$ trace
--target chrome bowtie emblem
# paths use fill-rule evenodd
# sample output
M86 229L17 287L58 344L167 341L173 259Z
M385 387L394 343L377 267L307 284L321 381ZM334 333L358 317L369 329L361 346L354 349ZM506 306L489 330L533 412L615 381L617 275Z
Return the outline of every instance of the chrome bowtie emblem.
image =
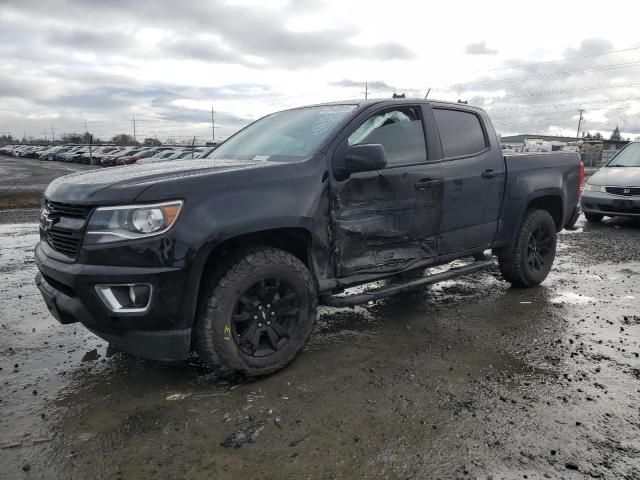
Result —
M626 194L630 194L631 192L632 191L628 188L624 188L626 189L623 189L623 193Z
M47 231L51 230L54 221L55 220L48 216L49 212L48 210L43 210L41 214L41 217L44 230Z

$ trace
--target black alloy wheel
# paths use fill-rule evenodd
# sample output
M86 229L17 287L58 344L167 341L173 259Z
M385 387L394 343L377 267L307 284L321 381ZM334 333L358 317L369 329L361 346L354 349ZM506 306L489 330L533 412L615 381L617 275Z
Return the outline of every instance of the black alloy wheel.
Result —
M278 278L268 278L259 281L240 294L232 315L232 331L234 340L244 354L254 357L262 357L270 355L282 349L290 339L293 329L301 314L299 306L299 297L296 290L292 286Z
M527 249L527 263L531 271L535 272L539 272L546 268L547 264L553 261L554 257L554 253L552 248L553 242L553 235L549 230L548 225L544 224L541 224L530 234Z
M303 348L313 328L318 304L316 283L310 271L300 259L285 251L268 246L255 246L230 252L216 262L204 273L194 331L194 346L200 358L222 377L235 378L239 375L249 377L265 375L275 372L289 363Z
M551 270L555 258L557 239L557 225L549 212L541 209L529 209L525 213L514 242L510 245L497 249L499 267L504 279L516 287L527 288L539 285L548 275Z

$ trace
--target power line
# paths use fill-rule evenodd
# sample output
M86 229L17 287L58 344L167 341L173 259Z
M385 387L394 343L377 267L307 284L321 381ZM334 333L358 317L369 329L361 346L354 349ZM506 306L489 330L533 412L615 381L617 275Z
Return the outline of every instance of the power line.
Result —
M604 52L584 55L580 56L570 57L562 59L545 61L533 63L510 66L493 68L491 69L475 71L470 73L477 73L506 70L510 69L529 68L527 67L537 66L570 61L579 59L590 58L595 57L636 50L640 49L640 46L639 46L616 50L612 50Z
M626 98L613 99L605 100L594 100L578 102L560 103L538 104L529 105L523 106L512 107L494 108L485 108L489 113L497 111L510 111L527 109L545 107L561 107L574 105L579 106L587 104L602 104L620 102L625 101L629 101L640 100L640 97L628 97Z
M474 86L488 86L519 81L523 81L535 79L541 79L568 76L575 74L587 73L599 71L606 71L625 68L634 68L640 66L640 60L636 60L631 62L626 62L606 65L579 70L569 70L545 74L533 75L501 79L487 80L454 84L436 88L440 90L459 89Z
M548 117L538 120L546 120L549 116L561 115L568 112L572 112L575 116L576 108L569 108L571 109L555 110L551 110L532 112L527 111L524 115L526 117L544 115ZM505 119L518 118L523 118L523 113L515 114L511 114L503 115L498 113L495 116L492 112L491 117L494 123L501 121ZM599 109L593 109L589 110L593 113L596 112L601 112L603 111L607 113L616 111L621 110L626 110L631 107L626 106L620 107L610 108L606 107Z
M634 81L632 82L627 82L603 84L569 89L556 89L537 92L531 92L519 94L510 94L502 96L494 96L490 97L478 96L474 96L473 99L492 100L500 100L512 98L519 98L543 96L559 94L573 93L577 93L592 90L600 90L610 88L617 88L640 85L640 81Z

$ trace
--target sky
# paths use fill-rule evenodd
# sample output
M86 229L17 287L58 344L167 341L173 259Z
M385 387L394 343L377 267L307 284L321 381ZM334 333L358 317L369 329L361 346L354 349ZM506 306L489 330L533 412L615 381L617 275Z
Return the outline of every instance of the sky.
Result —
M212 139L211 112L214 108L216 139L224 139L254 119L277 110L326 101L364 98L366 81L369 98L388 98L395 92L423 98L429 89L429 98L455 101L459 99L487 109L500 135L523 133L576 135L580 109L584 111L583 130L608 136L618 124L624 137L640 137L640 38L637 34L640 2L617 2L611 7L600 2L506 2L331 0L199 0L0 0L0 133L42 139L87 129L104 140L120 133L133 134L134 117L138 141L148 137L184 141L195 136L198 142Z

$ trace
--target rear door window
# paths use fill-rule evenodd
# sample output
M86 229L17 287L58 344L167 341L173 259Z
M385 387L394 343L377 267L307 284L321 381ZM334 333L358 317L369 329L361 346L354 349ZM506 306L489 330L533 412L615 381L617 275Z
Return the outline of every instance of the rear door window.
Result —
M487 141L479 118L474 114L469 112L457 110L433 108L433 110L443 150L444 157L447 158L472 155L480 152L487 148Z

